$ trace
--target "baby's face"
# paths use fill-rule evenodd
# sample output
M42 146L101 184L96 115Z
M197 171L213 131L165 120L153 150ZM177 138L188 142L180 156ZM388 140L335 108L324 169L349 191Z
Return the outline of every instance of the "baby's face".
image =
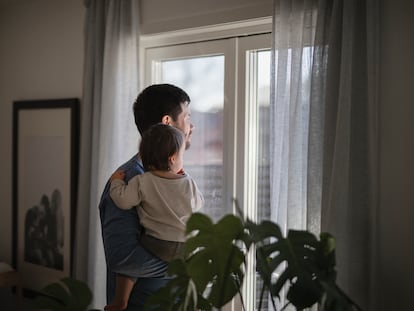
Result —
M170 168L170 170L174 173L178 173L183 167L183 159L186 145L187 144L183 143L180 149L175 155L175 161L172 162Z

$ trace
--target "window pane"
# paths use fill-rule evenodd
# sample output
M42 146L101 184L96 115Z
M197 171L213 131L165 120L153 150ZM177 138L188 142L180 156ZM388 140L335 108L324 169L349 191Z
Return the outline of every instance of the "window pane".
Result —
M223 210L223 117L224 95L224 56L210 56L163 61L161 63L161 82L166 83L171 83L184 89L189 95L191 99L191 118L195 128L193 132L191 148L186 151L184 159L185 163L185 169L196 181L205 198L206 204L203 212L207 214L216 221L230 211Z
M258 215L258 221L265 219L270 219L270 181L269 168L270 124L270 50L257 52L258 71L257 74L257 102L259 106L258 151L258 189L257 193Z
M247 106L251 107L254 106L254 111L250 117L250 124L256 128L257 132L254 142L254 146L249 145L249 148L255 148L255 159L250 160L254 163L255 178L258 178L249 187L255 187L255 191L252 191L252 196L255 197L254 216L257 222L270 219L270 191L269 152L270 138L269 134L270 96L270 51L266 50L254 50L249 52L248 65L249 69L247 73L249 83L248 87L249 93ZM256 278L247 278L246 282L251 287L251 291L255 291L256 296L255 301L252 299L257 308L259 307L263 286L262 278L256 273ZM268 311L269 300L268 291L266 290L262 298L261 306L261 310ZM254 265L250 268L254 271Z

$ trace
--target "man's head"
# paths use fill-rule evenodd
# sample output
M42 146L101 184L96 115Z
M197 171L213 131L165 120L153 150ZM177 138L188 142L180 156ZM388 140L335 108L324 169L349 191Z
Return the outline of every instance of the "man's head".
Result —
M190 99L187 93L180 88L170 84L155 84L144 89L138 96L133 106L135 122L138 129L141 135L153 125L161 122L165 124L171 125L183 131L185 135L187 148L189 147L191 141L191 137L193 126L191 122L189 105L190 103Z

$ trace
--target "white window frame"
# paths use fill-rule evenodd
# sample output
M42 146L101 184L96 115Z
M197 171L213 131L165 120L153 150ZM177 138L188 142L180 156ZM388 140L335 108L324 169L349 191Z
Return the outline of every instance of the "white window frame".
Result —
M272 22L271 17L240 22L158 34L141 36L140 45L140 57L141 79L143 87L159 82L152 79L157 65L156 60L173 59L187 57L219 54L225 56L224 98L224 121L229 131L225 131L223 157L224 176L223 202L232 202L232 198L236 198L243 209L244 215L250 219L256 222L256 185L258 164L256 151L248 146L256 145L258 138L258 133L249 129L256 129L258 124L257 111L257 105L246 104L255 100L255 90L247 88L250 83L246 73L256 68L249 67L249 58L255 56L248 51L266 49L270 49ZM248 265L243 290L244 302L247 310L254 310L256 303L255 271L254 264L255 258L253 249L248 256ZM239 302L235 300L226 310L240 310Z

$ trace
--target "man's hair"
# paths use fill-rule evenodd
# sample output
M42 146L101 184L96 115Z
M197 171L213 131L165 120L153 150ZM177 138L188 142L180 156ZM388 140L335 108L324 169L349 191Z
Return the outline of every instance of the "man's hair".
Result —
M190 103L190 98L186 92L179 87L169 84L154 84L144 89L138 96L133 106L134 117L137 128L141 135L151 126L162 121L162 116L169 115L175 122L178 116L182 111L181 104L185 102Z
M169 158L180 150L181 146L185 143L185 137L182 131L172 126L160 123L151 126L147 131L144 131L140 145L139 152L145 171L157 170L168 171L170 166Z

